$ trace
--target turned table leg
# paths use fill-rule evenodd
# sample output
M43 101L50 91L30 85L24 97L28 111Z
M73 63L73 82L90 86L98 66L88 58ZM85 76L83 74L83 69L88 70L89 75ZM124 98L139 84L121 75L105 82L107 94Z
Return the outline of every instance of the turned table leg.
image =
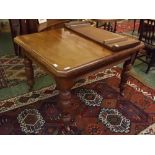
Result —
M129 72L132 66L132 59L128 59L128 61L127 59L123 65L123 68L121 76L120 87L120 95L123 96L124 96L124 91L127 81L129 74Z
M120 95L123 96L124 96L124 91L127 81L129 74L129 73L136 58L137 54L137 52L135 52L135 53L131 55L131 58L125 61L123 65L123 70L122 71L120 85L119 84L120 90Z
M62 113L62 119L63 123L67 125L68 124L70 124L73 119L74 121L74 115L72 109L71 111L72 107L72 100L71 89L74 84L74 83L71 79L59 78L54 79L56 80L57 87L59 91L58 106Z
M32 62L30 59L25 56L24 55L24 59L25 71L27 79L27 82L29 86L29 90L31 90L33 88L34 80L34 73L33 69Z
M60 90L59 98L58 103L58 105L62 113L62 119L65 124L67 123L67 124L69 123L74 119L72 114L70 110L72 105L71 104L71 92L68 90L65 91L64 89L64 91Z

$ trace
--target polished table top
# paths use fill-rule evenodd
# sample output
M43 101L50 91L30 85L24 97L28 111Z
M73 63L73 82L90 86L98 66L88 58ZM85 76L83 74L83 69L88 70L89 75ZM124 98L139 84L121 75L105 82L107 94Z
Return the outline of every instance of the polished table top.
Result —
M129 54L128 55L133 53L138 49L144 45L141 44L133 48L117 52L113 52L94 42L88 39L82 37L73 32L68 30L69 29L61 28L63 29L59 29L53 30L37 33L27 35L19 36L15 38L15 42L24 48L26 52L26 54L30 56L35 60L46 66L51 72L59 76L64 76L62 77L75 74L74 75L79 72L82 71L83 68L87 67L87 69L91 69L91 67L93 67L102 63L110 63L112 60L125 58L127 54Z

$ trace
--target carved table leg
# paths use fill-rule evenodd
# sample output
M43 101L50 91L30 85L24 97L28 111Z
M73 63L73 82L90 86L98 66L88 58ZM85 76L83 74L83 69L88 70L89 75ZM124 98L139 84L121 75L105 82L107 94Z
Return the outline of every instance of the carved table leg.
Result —
M121 74L120 89L120 95L123 96L124 96L124 92L125 86L126 85L129 74L129 72L132 66L132 59L127 59L129 60L126 60L123 66L122 74Z
M137 52L133 53L135 54L132 54L131 58L125 61L123 65L123 68L121 76L120 87L120 95L123 96L124 96L124 92L125 86L126 85L129 74L129 73L136 58L137 54Z
M58 78L54 79L56 80L58 90L60 91L59 94L58 102L58 106L62 113L62 119L63 123L67 125L67 124L71 124L70 123L74 118L72 110L71 111L72 106L72 102L71 89L74 84L74 82L72 80L63 78Z
M124 92L125 86L126 85L130 70L131 70L132 64L135 58L136 54L133 54L130 59L126 60L123 65L123 70L122 71L120 85L119 84L120 90L120 95L123 96L124 96Z
M30 59L25 56L24 59L25 71L27 79L27 82L30 88L29 90L31 90L33 88L34 80L34 73L33 69L32 62Z

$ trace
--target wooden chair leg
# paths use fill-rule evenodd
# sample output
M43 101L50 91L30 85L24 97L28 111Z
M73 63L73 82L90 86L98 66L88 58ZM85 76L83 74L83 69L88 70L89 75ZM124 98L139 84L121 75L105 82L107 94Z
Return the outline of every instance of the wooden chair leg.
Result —
M140 52L138 51L133 58L132 62L131 63L133 66L135 62L138 54Z
M132 34L134 33L136 24L136 19L134 19L134 22Z
M146 72L146 75L148 73L150 69L154 62L155 58L155 54L153 53L151 57L151 59L148 65Z

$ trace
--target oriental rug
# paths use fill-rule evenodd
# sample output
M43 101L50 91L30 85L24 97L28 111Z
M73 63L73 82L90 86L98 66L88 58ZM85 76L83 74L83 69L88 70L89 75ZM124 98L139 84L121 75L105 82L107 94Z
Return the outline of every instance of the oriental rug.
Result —
M73 108L72 110L76 115L75 120L69 127L65 127L61 121L61 113L58 108L57 105L58 90L56 90L54 85L45 88L38 91L30 92L24 95L19 96L16 98L12 98L8 100L1 101L0 128L0 134L8 134L17 135L21 134L52 135L58 134L75 135L81 134L85 135L89 134L94 135L125 135L148 134L154 134L155 132L154 128L155 118L155 90L149 88L132 76L129 77L125 91L125 96L123 97L119 96L118 86L120 81L120 77L121 69L117 67L112 67L114 68L109 69L83 77L80 79L78 79L72 91Z
M26 81L26 79L24 67L23 61L24 61L23 59L18 57L19 56L9 55L5 55L0 57L0 89L4 88L8 88L12 86L14 86L22 82ZM45 75L45 74L39 67L34 64L33 65L35 78L39 77L43 75Z

